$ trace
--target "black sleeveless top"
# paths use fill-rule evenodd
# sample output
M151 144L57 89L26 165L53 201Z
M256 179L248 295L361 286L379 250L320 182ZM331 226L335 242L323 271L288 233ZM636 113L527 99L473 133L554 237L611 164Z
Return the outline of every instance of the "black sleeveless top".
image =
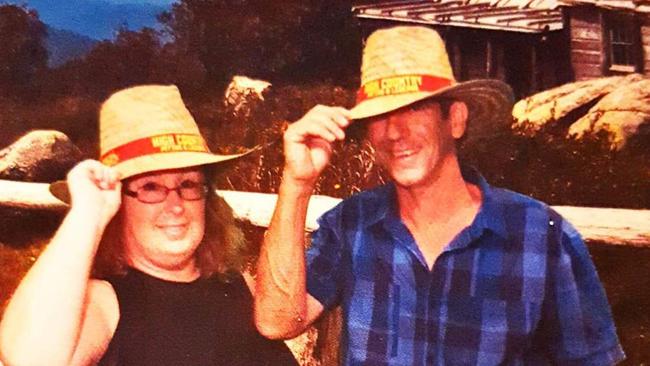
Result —
M249 365L290 366L299 365L283 342L269 340L260 335L254 326L252 297L241 275L236 276L226 283L215 276L207 279L201 278L189 283L176 283L155 278L131 268L126 276L108 279L117 294L120 310L120 318L114 335L105 354L98 364L104 366L152 366Z

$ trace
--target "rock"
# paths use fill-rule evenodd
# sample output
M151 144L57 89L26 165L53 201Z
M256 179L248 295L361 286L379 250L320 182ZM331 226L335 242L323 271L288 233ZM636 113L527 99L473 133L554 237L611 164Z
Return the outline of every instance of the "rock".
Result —
M513 109L514 122L512 127L522 133L534 135L544 126L555 125L561 128L560 132L570 138L580 139L589 136L597 136L601 132L606 132L611 150L621 150L632 136L646 138L650 129L650 78L639 74L631 74L626 76L617 76L588 80L566 84L531 96L516 103Z
M234 76L225 93L224 104L231 109L233 114L243 117L248 117L250 114L252 104L258 101L264 101L263 92L272 85L269 82L253 79L243 76Z
M514 105L512 114L514 119L513 128L523 129L534 133L547 124L557 122L571 112L584 105L602 97L619 88L643 80L644 76L637 74L632 74L627 76L618 76L588 80L570 83L542 92L521 100Z
M82 158L82 154L78 147L74 145L66 135L58 131L50 130L35 130L26 134L11 145L0 151L0 179L30 182L50 182L65 178L67 171L73 167Z
M643 79L629 84L622 85L604 97L581 118L570 126L568 133L571 137L580 138L589 134L596 134L601 131L605 131L609 135L610 149L619 150L624 147L629 138L642 131L647 131L650 126L650 79Z

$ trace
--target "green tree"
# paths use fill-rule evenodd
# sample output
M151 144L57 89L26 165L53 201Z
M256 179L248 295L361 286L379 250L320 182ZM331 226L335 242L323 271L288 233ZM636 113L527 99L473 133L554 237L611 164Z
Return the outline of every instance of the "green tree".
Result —
M44 46L44 39L46 35L46 29L44 25L39 19L36 12L23 7L12 5L0 5L0 44L2 48L0 55L0 93L7 95L22 96L32 91L35 77L47 68L47 52Z
M139 84L161 82L159 70L160 57L162 48L158 33L149 27L139 31L130 31L123 28L118 33L115 41L105 41L98 43L78 66L79 77L73 80L81 84L73 89L100 97L104 97L116 90L130 86Z
M298 68L298 72L305 72L304 78L314 77L321 78L325 77L333 82L354 87L358 86L358 77L360 65L361 47L361 34L358 22L351 14L351 1L312 1L312 7L309 18L305 20L305 32L301 33L302 48L305 54L304 68Z
M179 53L192 56L204 66L208 82L219 85L225 83L235 74L243 74L253 77L263 78L275 82L279 80L306 81L337 77L350 75L345 71L348 67L356 72L358 68L358 38L348 3L344 1L334 3L324 0L286 0L281 4L260 0L183 0L173 5L171 10L160 17L166 31L175 44Z

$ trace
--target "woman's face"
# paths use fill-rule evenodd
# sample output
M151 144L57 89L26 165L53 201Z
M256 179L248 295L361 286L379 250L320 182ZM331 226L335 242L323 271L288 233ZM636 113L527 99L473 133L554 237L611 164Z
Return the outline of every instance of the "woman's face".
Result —
M143 174L129 179L125 181L121 208L122 220L122 241L129 264L139 270L163 279L179 281L194 280L199 274L195 261L195 253L203 238L205 229L205 178L200 168L191 168L166 170Z

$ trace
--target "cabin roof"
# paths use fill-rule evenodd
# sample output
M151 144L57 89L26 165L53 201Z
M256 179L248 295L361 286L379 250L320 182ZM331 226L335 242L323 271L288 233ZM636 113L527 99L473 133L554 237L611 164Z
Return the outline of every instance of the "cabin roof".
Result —
M556 0L390 0L372 4L355 6L352 9L355 16L361 19L374 19L433 25L442 25L467 28L476 28L507 31L513 32L538 33L562 29L562 16Z
M644 13L650 13L650 0L559 0L559 6L566 6L591 5L598 7L609 9L629 11Z

